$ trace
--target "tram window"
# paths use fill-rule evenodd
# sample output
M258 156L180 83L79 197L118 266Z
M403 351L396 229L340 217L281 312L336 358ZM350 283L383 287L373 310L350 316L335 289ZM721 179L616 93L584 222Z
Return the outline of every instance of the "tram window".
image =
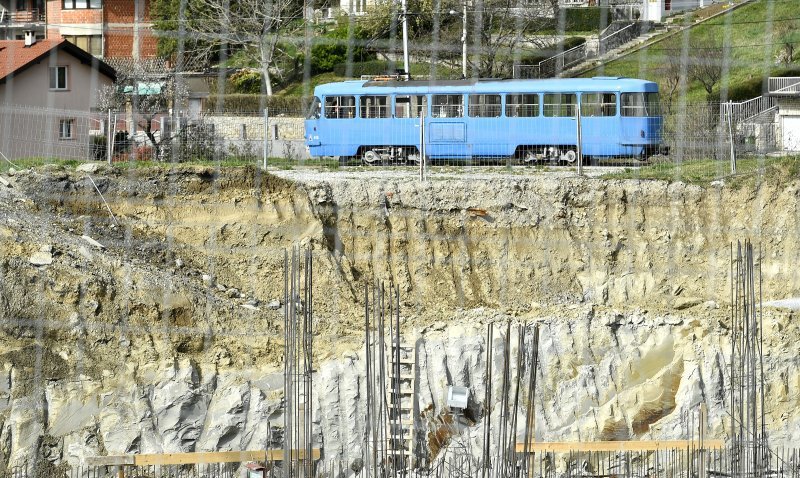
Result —
M622 93L621 98L621 116L634 117L660 116L660 103L658 93Z
M482 94L478 95L469 95L469 117L500 117L501 113L501 98L499 94Z
M576 113L577 102L575 94L544 94L544 117L574 117Z
M535 117L539 115L539 94L506 94L506 107L505 109L507 117Z
M356 105L354 96L329 96L325 98L325 117L332 119L350 119L356 117Z
M425 95L399 95L395 97L395 117L400 118L416 118L420 117L422 111L424 111L427 104L426 97Z
M306 116L306 119L319 119L321 114L321 103L319 97L314 97L313 101Z
M609 117L616 116L616 93L583 93L581 96L581 115L585 117Z
M360 99L360 118L388 118L390 109L388 96L362 96Z
M458 94L452 95L443 95L432 95L432 116L436 118L452 118L463 117L463 95Z

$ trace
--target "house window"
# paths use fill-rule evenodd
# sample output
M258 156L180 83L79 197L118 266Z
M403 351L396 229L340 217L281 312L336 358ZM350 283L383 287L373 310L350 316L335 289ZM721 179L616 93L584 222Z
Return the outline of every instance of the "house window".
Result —
M50 80L49 82L51 90L66 90L68 86L67 77L67 66L58 66L49 68L50 76Z
M60 119L59 122L59 139L74 139L74 119Z
M501 98L499 94L481 94L477 95L469 95L469 117L499 117L501 114Z
M102 56L102 35L65 35L63 38L84 50L95 56Z
M102 8L102 0L63 0L63 9L69 10L70 9L88 9L86 8L97 9Z
M16 11L19 12L26 11L27 9L27 0L17 0L16 3Z

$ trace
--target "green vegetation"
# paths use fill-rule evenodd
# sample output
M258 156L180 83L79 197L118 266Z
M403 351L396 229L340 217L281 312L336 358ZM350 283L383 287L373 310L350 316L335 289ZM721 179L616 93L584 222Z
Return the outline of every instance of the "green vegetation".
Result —
M766 76L785 76L799 73L800 65L794 61L796 55L786 46L800 43L800 23L797 19L797 8L795 2L769 2L765 0L759 0L689 29L688 54L694 60L701 60L705 57L716 54L724 48L723 39L729 32L731 57L729 75L723 74L713 87L712 99L718 98L721 89L727 88L729 92L728 99L739 101L761 95L762 78ZM669 89L667 72L670 62L680 58L684 45L685 34L678 33L637 52L609 63L600 68L588 72L581 76L607 75L651 79L659 82L662 90ZM691 80L686 92L689 102L705 99L708 95L702 84L696 80ZM773 6L773 45L765 45L765 39L769 37L767 18L769 5ZM704 10L687 16L684 21L700 16L708 16ZM724 6L714 5L715 11L720 11Z
M574 36L572 37L567 37L558 44L546 49L529 51L524 54L521 59L521 64L530 65L536 65L542 61L552 57L562 51L566 51L585 43L587 41L582 37Z
M347 78L339 77L334 72L330 72L311 76L309 83L304 83L303 79L301 78L289 83L281 90L277 92L277 95L284 97L300 97L307 93L310 95L315 87L322 84L340 81L343 81Z
M585 32L596 32L598 29L603 17L609 19L610 17L607 7L587 7L583 8L571 8L563 9L565 20L564 30L568 32L580 31Z
M738 187L749 184L758 179L763 179L771 183L779 184L788 180L795 180L800 178L800 156L788 156L786 157L762 157L758 158L748 157L737 160L737 174L730 175L729 161L719 160L707 160L687 161L680 163L669 161L660 162L636 168L627 168L623 171L605 174L600 178L607 179L628 179L678 181L694 184L706 185L715 180L724 179L729 186Z
M41 167L48 164L53 164L65 167L74 167L82 163L83 161L71 159L61 159L49 157L31 157L12 160L13 165L6 161L7 160L0 159L0 173L7 173L9 169L13 168L19 171L20 170Z
M346 77L346 64L342 63L335 66L334 71L311 76L307 91L310 96L316 86L323 84L351 79L357 79L362 75L384 75L389 71L389 62L381 60L373 60L365 62L353 62L352 67L352 77ZM302 97L306 92L306 83L300 78L288 84L276 94L282 97ZM453 78L460 77L460 70L455 70L440 64L436 65L437 77L442 78ZM427 76L430 72L430 63L412 63L410 67L412 76ZM397 65L402 69L402 63Z
M226 113L249 113L262 112L264 108L269 108L273 111L279 111L285 114L290 114L301 115L305 113L308 103L302 96L302 82L298 82L299 88L296 95L286 96L271 96L256 94L239 94L211 95L207 98L206 109L212 112L220 111Z

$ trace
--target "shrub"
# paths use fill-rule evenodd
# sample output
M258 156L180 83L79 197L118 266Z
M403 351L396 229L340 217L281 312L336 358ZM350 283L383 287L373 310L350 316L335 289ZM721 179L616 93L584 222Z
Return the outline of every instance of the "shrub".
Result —
M135 149L134 160L137 161L150 161L154 160L154 149L149 146L140 146Z
M348 39L350 35L348 20L343 16L333 30L323 37L330 41L315 44L311 50L311 74L333 71L337 65L347 61L348 51ZM368 35L362 27L357 24L353 26L352 34L354 41L352 47L352 58L370 60L375 58L375 53L362 46Z
M105 135L100 135L98 136L92 136L90 144L90 157L95 161L104 161L107 156L107 139Z
M215 132L213 124L199 123L189 123L182 128L177 136L178 145L177 150L176 160L180 162L196 160L213 161L221 157L222 153L222 140Z
M227 79L231 89L234 93L257 94L261 94L262 79L262 75L260 71L248 69L235 72Z

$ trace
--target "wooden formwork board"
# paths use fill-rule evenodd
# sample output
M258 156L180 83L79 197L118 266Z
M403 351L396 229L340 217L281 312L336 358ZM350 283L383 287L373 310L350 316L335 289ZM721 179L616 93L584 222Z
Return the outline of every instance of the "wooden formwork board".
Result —
M121 465L136 466L169 465L212 463L244 462L253 461L276 462L284 460L284 450L253 450L245 451L207 452L150 454L106 456L89 458L87 462L91 465L98 466L108 466ZM292 450L290 459L303 461L306 457L306 450ZM311 459L317 461L320 457L320 449L312 449Z
M559 453L572 452L602 452L625 451L651 451L688 448L701 449L719 449L724 447L724 442L720 440L704 440L701 447L701 442L697 440L663 440L657 441L639 440L631 441L604 441L582 442L533 442L528 444L528 450L532 452L554 452ZM525 443L517 443L516 452L525 452Z

